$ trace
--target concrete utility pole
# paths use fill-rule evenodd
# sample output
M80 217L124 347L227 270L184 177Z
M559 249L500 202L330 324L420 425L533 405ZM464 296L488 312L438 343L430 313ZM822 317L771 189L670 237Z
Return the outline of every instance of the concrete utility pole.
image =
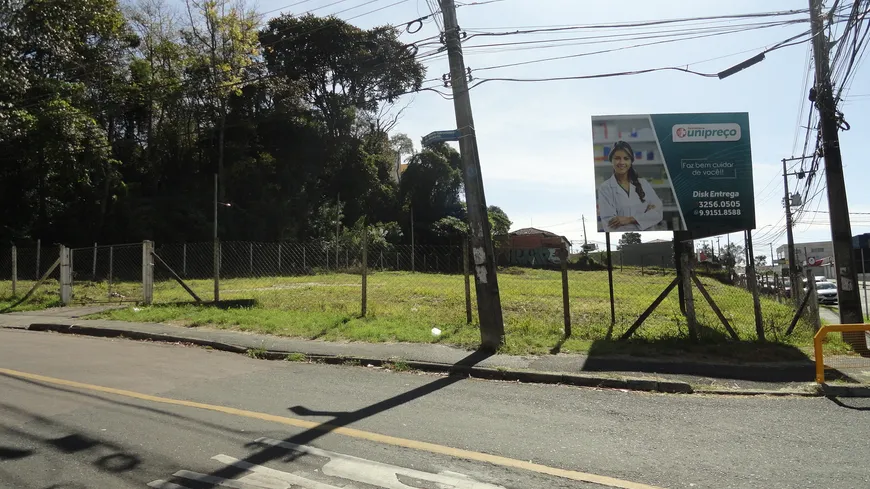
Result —
M586 232L585 221L585 215L581 215L583 226L584 246L584 251L586 251L588 245Z
M840 322L844 324L852 324L863 323L860 296L857 284L857 271L852 246L852 236L839 140L839 122L832 87L829 60L829 45L824 29L822 11L822 0L809 0L816 74L815 93L815 104L818 109L822 140L822 154L825 160L825 173L827 185L829 212L836 267ZM860 344L867 348L864 338L859 334L851 336L843 335L854 344Z
M788 182L787 160L783 159L784 198L783 202L785 209L788 256L788 272L791 290L791 296L796 308L800 307L802 289L798 275L798 270L795 251L793 233L792 226L793 228L791 209L791 196L789 191Z
M450 68L450 78L454 99L455 116L460 136L459 140L463 171L465 193L469 220L476 291L479 314L482 348L492 350L502 346L504 339L504 327L497 276L478 153L475 131L463 57L456 8L454 0L439 0L444 22L444 38L448 53Z

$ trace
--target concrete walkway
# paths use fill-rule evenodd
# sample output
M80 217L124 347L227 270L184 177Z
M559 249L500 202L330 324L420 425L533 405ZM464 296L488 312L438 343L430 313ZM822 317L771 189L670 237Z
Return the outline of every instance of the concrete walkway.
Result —
M84 335L185 343L278 359L286 358L290 354L302 354L310 360L335 363L346 362L377 365L399 361L421 370L464 373L487 378L669 392L725 392L739 394L763 393L774 394L818 395L820 391L814 381L814 365L810 360L760 363L735 363L686 361L670 358L648 358L614 355L561 354L538 356L486 355L438 344L384 343L347 343L306 340L207 328L190 328L150 323L78 319L100 311L100 307L59 309L0 315L0 327L36 331L49 331ZM870 366L865 377L856 379L860 382L870 384Z

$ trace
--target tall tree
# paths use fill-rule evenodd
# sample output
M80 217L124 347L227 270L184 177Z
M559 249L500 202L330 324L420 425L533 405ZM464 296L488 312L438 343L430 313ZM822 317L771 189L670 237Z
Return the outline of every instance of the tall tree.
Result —
M204 74L208 90L200 94L204 102L212 108L218 133L217 148L217 172L219 176L221 197L225 199L228 182L224 160L227 119L231 95L241 95L243 85L249 78L249 67L254 64L259 54L258 36L259 16L253 9L247 8L243 0L185 0L190 23L184 37L194 56L191 68Z
M0 153L10 161L4 167L0 185L0 204L6 211L2 233L11 238L32 235L58 240L67 236L94 236L99 232L92 219L101 196L101 184L117 162L111 153L115 139L110 121L123 110L118 102L121 95L124 53L135 41L115 0L47 0L35 2L5 2L0 5L0 134Z
M640 233L634 232L627 232L623 233L618 242L617 247L618 251L627 245L638 244L642 244Z

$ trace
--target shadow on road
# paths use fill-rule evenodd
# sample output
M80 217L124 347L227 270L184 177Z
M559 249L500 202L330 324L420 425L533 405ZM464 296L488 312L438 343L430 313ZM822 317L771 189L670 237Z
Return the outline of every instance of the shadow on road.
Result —
M831 401L838 406L844 408L852 410L863 411L870 411L870 402L865 402L866 405L862 406L855 406L847 404L840 399L832 396L828 396L827 399Z
M397 407L438 391L467 378L466 376L455 375L441 378L401 394L351 412L333 412L313 410L302 406L295 406L287 409L301 415L309 415L334 416L330 422L323 423L306 431L282 440L290 444L304 445L308 444L339 428L348 426L356 422ZM305 455L299 452L292 452L288 457L288 449L280 447L268 446L246 457L242 462L249 464L260 465L276 460L290 462ZM210 473L214 477L230 479L246 473L246 469L236 465L229 465ZM490 357L492 353L481 351L476 351L453 366L458 367L470 367ZM216 488L217 484L203 483L202 488ZM261 445L248 443L248 447Z
M634 339L626 341L599 340L592 343L583 371L636 372L683 375L765 382L812 382L815 377L814 363L799 348L778 343L738 342L719 339L692 344L682 338L666 338L659 340L646 340Z
M139 454L93 434L75 430L61 423L31 413L25 410L9 404L0 402L0 412L29 419L28 423L19 428L0 423L0 432L5 443L17 443L28 447L20 448L6 446L0 447L0 461L11 463L36 455L50 458L39 461L40 464L50 463L53 459L66 459L72 457L84 464L89 465L99 471L122 479L132 484L139 478L129 475L141 467L143 461ZM0 477L0 487L6 479L14 480L14 485L3 487L26 487L10 473L2 473ZM60 483L50 487L82 487L75 483ZM56 476L63 477L63 473Z

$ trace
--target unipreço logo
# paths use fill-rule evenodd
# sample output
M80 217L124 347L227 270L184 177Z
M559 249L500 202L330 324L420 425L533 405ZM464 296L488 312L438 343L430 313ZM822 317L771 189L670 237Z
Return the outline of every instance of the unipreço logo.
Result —
M680 124L673 126L672 133L672 138L674 142L709 142L738 141L741 137L741 129L739 124L733 123L726 123L722 124Z

